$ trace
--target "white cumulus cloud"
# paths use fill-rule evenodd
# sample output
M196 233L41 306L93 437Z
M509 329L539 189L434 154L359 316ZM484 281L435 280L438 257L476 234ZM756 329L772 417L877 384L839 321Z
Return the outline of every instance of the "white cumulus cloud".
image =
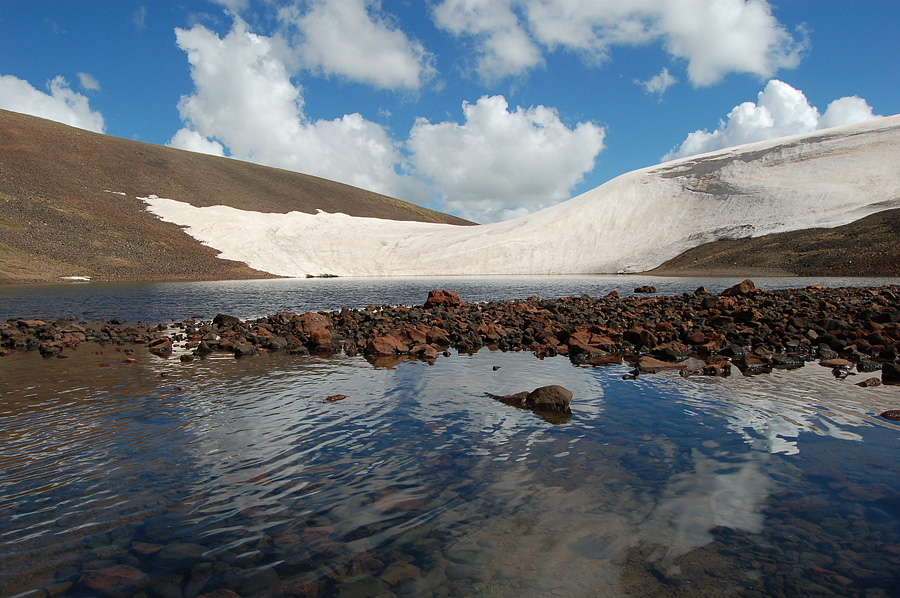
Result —
M758 95L758 102L746 102L734 107L715 131L699 130L689 134L679 147L669 152L662 160L666 160L693 155L742 144L809 132L820 129L855 123L877 118L865 100L856 96L844 97L833 101L822 116L816 107L811 106L803 92L779 80L772 79Z
M527 32L518 14L514 11L513 2L509 0L445 0L433 8L433 18L436 25L458 36L471 36L477 40L478 56L476 70L482 78L489 80L523 72L543 62L540 48Z
M79 81L82 87L87 90L95 91L99 91L101 88L99 83L96 78L89 74L84 72L80 72L76 74L79 78Z
M657 94L661 97L667 89L677 82L677 79L669 73L668 68L664 67L660 73L645 81L635 80L634 82L642 87L648 94Z
M576 0L443 0L433 8L433 18L437 26L456 35L473 38L478 52L478 71L483 75L502 76L519 74L542 63L542 53L560 48L581 54L589 63L599 64L609 59L612 46L632 46L658 43L674 57L686 61L688 77L695 86L711 85L732 71L769 77L780 69L796 66L807 44L805 38L797 40L775 19L767 0L594 0L587 2Z
M182 128L173 136L168 145L172 147L198 153L202 153L220 157L224 157L225 153L222 144L214 140L206 138L196 131L186 128Z
M570 129L563 123L555 110L542 106L510 110L504 96L484 96L474 104L463 102L464 123L444 122L433 124L420 118L412 128L407 144L416 172L433 182L443 197L445 208L467 218L482 222L505 219L530 213L566 199L571 188L583 180L583 175L593 169L596 157L603 150L605 130L592 123L579 123Z
M279 10L280 21L291 31L296 30L295 48L304 66L314 72L330 75L337 75L385 89L417 89L434 76L433 57L420 42L411 39L401 30L392 26L380 12L380 3L372 0L343 0L339 1L315 0L303 6L296 4Z
M313 120L305 114L302 89L292 81L280 39L253 34L239 17L224 38L200 25L175 31L178 46L187 53L195 90L180 100L179 109L184 125L168 142L173 147L240 159L323 177L415 202L428 203L438 198L444 209L481 222L520 216L569 198L569 192L592 168L603 146L605 131L593 123L564 124L556 110L543 106L510 109L503 96L484 97L473 103L463 102L465 121L432 123L418 118L405 141L394 139L385 128L355 112L332 120Z
M104 119L100 112L91 109L87 97L71 90L68 83L61 75L48 82L49 94L36 89L26 81L10 75L0 75L0 108L44 118L91 131L104 132Z
M409 197L418 190L411 179L398 174L395 167L402 161L397 145L380 125L366 120L360 114L350 114L334 120L310 120L304 113L301 89L293 84L278 47L272 38L251 33L240 19L236 19L233 29L223 38L202 26L176 30L177 45L187 53L195 89L191 95L182 97L178 108L186 126L171 139L170 145L187 149L218 153L217 145L227 148L231 157L315 175L398 197Z

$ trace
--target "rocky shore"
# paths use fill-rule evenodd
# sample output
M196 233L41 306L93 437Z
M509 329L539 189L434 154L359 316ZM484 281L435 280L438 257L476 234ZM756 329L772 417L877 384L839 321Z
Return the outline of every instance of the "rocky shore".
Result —
M486 347L503 351L531 351L539 358L565 354L576 364L598 365L627 362L635 366L630 376L676 369L683 375L729 375L735 368L748 375L784 368L797 368L813 360L832 369L837 378L856 373L865 375L864 385L900 381L897 359L900 354L900 287L854 288L811 287L766 291L747 280L716 295L702 289L674 296L655 295L652 287L637 289L642 295L621 297L615 292L601 298L588 296L465 304L454 291L432 291L421 307L381 306L303 314L280 312L265 318L245 321L221 313L208 322L189 320L167 325L126 325L116 321L88 324L66 319L50 322L12 319L0 325L0 356L19 350L37 350L47 357L62 357L85 341L116 346L127 362L141 344L153 354L185 361L224 351L242 358L269 351L297 355L362 354L376 365L389 365L410 358L432 361L454 349L467 354Z

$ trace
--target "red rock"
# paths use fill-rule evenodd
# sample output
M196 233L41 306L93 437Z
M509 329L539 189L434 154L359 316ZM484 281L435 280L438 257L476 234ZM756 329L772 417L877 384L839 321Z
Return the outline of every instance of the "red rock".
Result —
M116 566L93 570L84 571L79 580L80 585L111 598L126 598L146 587L149 582L148 576L138 569L127 565L116 565Z
M857 386L864 387L874 387L882 385L882 381L876 377L872 377L856 384Z
M442 305L446 307L452 307L459 306L461 303L458 293L453 291L441 290L430 290L424 306L425 309L430 309L439 305Z
M725 360L710 363L700 369L704 375L711 376L728 377L731 373L731 362Z
M337 395L333 395L326 397L325 402L330 403L337 402L345 399L348 398L347 395L339 394L335 394Z
M662 361L646 355L640 357L637 362L636 366L640 373L654 373L669 370L683 370L688 369L686 365L682 363L668 362Z
M403 330L404 335L411 343L422 344L427 344L427 334L423 331L416 327L408 327Z
M308 335L315 331L322 330L327 330L332 328L332 323L331 319L322 314L316 313L305 313L297 318L300 330L305 334Z
M888 410L881 413L879 417L893 421L900 421L900 409L896 410Z
M36 328L45 326L48 324L44 321L35 319L33 320L19 320L16 325L20 327L32 328Z
M751 279L746 279L740 283L722 291L719 295L727 297L746 295L757 288Z
M442 347L449 346L451 342L447 333L445 330L437 326L434 326L426 330L426 339L428 344L435 345Z
M720 352L729 345L727 338L723 335L717 333L713 333L708 337L708 341L696 347L701 354L709 355Z
M476 332L488 341L496 341L506 335L506 331L500 326L494 323L488 323L477 328Z
M685 340L688 344L695 345L702 345L708 341L706 335L700 332L689 335Z
M830 359L821 360L818 364L824 367L837 368L847 369L852 368L854 364L850 361L842 358L834 358Z
M161 338L152 339L147 346L150 352L157 355L169 355L172 351L172 341L167 337L159 337Z
M409 352L409 347L391 334L377 335L367 344L365 351L366 354L378 356L389 356Z
M439 355L438 349L431 345L425 344L418 344L410 350L410 354L421 359L428 360L436 360Z
M39 350L40 354L46 356L58 355L62 352L63 348L63 344L58 341L48 341L50 342L45 342L40 345Z

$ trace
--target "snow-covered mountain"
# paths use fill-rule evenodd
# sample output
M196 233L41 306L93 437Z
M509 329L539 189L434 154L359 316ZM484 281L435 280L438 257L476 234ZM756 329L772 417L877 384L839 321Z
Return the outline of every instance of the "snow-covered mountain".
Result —
M355 276L608 273L648 270L692 247L715 240L846 224L882 210L900 206L900 119L899 115L848 126L736 147L668 162L624 174L576 198L519 219L471 227L359 218L338 214L273 214L244 211L225 206L201 207L153 196L144 199L150 211L166 221L185 226L188 234L221 252L220 258L242 261L259 270L285 276L329 274Z

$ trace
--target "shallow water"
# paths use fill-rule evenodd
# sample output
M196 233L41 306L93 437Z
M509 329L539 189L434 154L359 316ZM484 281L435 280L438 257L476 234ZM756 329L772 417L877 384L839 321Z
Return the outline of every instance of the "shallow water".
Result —
M85 570L125 564L145 573L149 584L139 595L192 597L224 587L244 596L357 596L382 592L387 596L791 596L802 595L895 596L900 594L900 468L896 459L900 425L877 417L882 410L900 407L900 387L860 388L816 365L752 377L687 378L662 373L623 381L627 366L575 367L565 358L536 359L532 354L489 352L440 358L434 365L408 360L377 369L361 358L316 359L271 355L237 360L220 356L185 364L138 351L138 364L116 363L125 356L109 348L83 346L63 360L16 353L0 363L0 595L93 595L76 582ZM530 389L559 383L574 391L571 418L559 424L484 396Z

